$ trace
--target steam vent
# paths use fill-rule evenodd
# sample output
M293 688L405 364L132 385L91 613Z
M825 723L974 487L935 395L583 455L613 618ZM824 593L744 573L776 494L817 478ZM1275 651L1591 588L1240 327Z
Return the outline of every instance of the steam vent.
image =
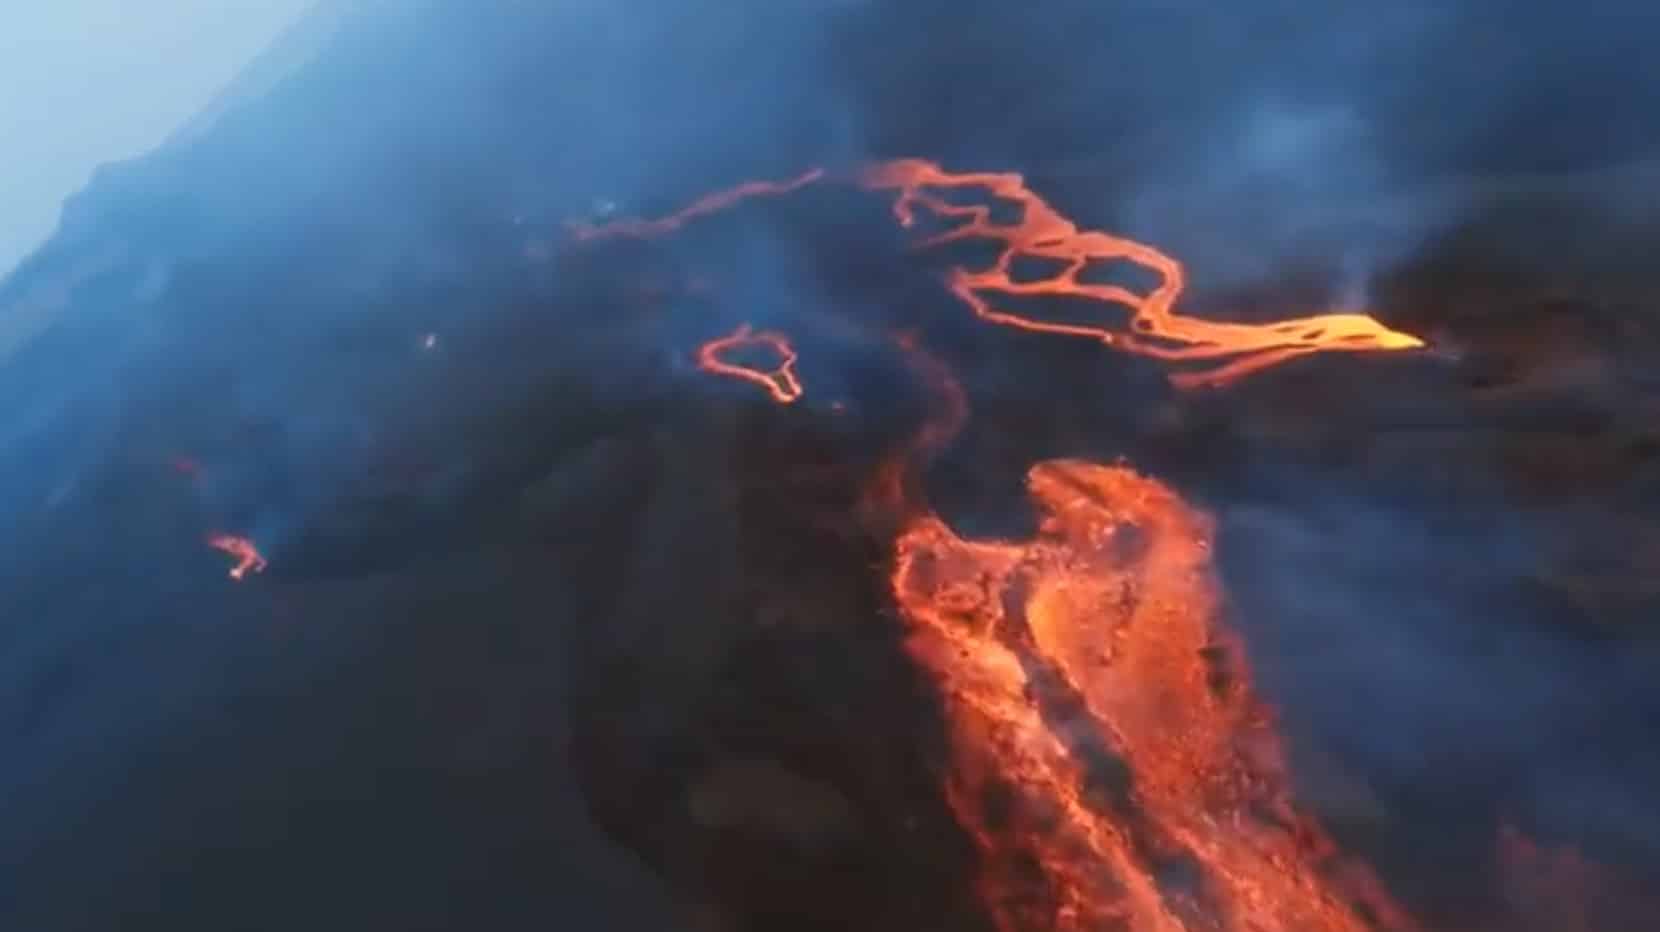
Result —
M1635 0L1351 4L925 0L345 1L318 5L212 107L146 156L104 167L65 206L57 232L0 283L0 872L0 930L679 930L713 932L1637 932L1660 928L1660 273L1660 71L1650 50L1660 19Z

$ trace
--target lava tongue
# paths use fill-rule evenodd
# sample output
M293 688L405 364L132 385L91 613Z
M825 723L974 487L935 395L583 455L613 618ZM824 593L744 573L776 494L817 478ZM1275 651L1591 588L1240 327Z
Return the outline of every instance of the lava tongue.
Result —
M1125 468L1078 461L1048 461L1031 468L1028 489L1045 518L1037 538L1023 542L962 540L932 514L919 518L899 537L892 589L910 628L908 651L935 678L952 727L956 759L948 790L953 807L986 856L983 893L1005 932L1114 928L1144 932L1203 929L1317 932L1373 928L1411 928L1369 873L1349 865L1338 882L1330 842L1291 806L1282 754L1241 672L1219 683L1211 660L1228 635L1216 627L1218 592L1210 570L1211 522L1164 485Z

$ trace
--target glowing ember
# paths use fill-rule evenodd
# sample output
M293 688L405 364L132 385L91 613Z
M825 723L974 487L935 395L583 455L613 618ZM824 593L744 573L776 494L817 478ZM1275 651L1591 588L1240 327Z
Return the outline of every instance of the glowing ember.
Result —
M232 580L242 581L248 573L260 573L267 567L267 562L251 539L245 537L227 534L216 534L208 538L208 545L235 557L237 561L228 571L228 575Z
M798 356L784 334L768 331L756 332L747 324L740 327L731 334L705 343L697 351L697 366L705 372L742 379L763 387L775 402L782 404L792 403L803 395L804 389L794 369ZM760 346L770 349L782 360L769 371L727 361L722 357L733 351Z
M907 159L879 164L866 172L862 182L870 188L898 190L893 213L902 226L912 226L919 206L957 225L923 242L929 246L975 237L1002 243L1002 250L989 269L953 269L948 285L982 320L1032 331L1087 337L1129 352L1180 363L1211 363L1210 368L1171 376L1178 386L1221 385L1297 356L1324 351L1404 350L1424 346L1417 338L1388 329L1368 315L1336 313L1257 324L1219 322L1181 316L1172 310L1185 285L1181 263L1149 246L1096 231L1081 230L1027 187L1018 173L951 173L928 161ZM1040 320L993 306L993 295L1078 298L1128 308L1132 315L1127 329ZM1093 263L1128 262L1155 272L1160 282L1144 296L1121 286L1081 280ZM977 188L1020 206L1019 218L1006 222L993 220L990 206L954 204L929 189ZM1034 281L1018 280L1013 269L1018 259L1062 263L1060 270Z
M578 240L596 240L616 237L645 238L673 233L690 220L727 209L744 200L760 196L773 196L787 194L818 180L824 175L821 169L812 169L792 179L780 182L766 181L752 181L705 196L674 214L654 220L624 219L595 224L584 222L574 222L568 225Z
M1313 932L1412 927L1365 868L1343 862L1331 842L1290 804L1284 759L1268 716L1250 694L1240 648L1216 624L1218 592L1210 571L1211 522L1163 485L1124 468L1074 461L1047 461L1030 469L1027 486L1044 519L1034 541L964 541L932 514L915 519L898 540L891 588L909 626L906 650L936 680L952 734L953 764L947 799L983 852L983 896L1004 932L1031 930L1251 930L1255 932Z

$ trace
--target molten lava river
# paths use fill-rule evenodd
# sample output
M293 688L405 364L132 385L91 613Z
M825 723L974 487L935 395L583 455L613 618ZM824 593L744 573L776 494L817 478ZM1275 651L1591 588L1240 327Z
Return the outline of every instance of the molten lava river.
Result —
M949 442L966 411L961 388L908 337L901 344L948 404L873 485L872 501L902 518L893 551L890 590L907 627L907 652L936 685L952 740L947 800L981 854L981 894L997 925L1007 932L1046 930L1309 932L1413 927L1366 866L1348 860L1290 798L1286 762L1269 713L1252 694L1243 648L1219 623L1219 593L1211 565L1212 521L1166 486L1123 466L1068 460L1040 462L1027 475L1029 494L1042 519L1036 537L1027 541L964 540L904 488L922 460ZM1018 174L953 174L928 161L902 160L874 166L857 179L866 189L894 192L893 216L908 228L922 209L947 226L920 246L978 238L1002 247L989 267L952 269L945 284L978 319L989 324L1099 341L1108 347L1189 367L1171 375L1177 388L1216 387L1312 352L1406 350L1423 344L1360 313L1338 313L1259 324L1226 323L1181 316L1173 308L1184 286L1180 263L1148 246L1076 226L1029 189ZM804 394L786 337L744 329L703 345L697 359L705 371L754 383L782 404ZM815 170L786 182L754 182L706 197L671 217L575 228L578 240L667 235L696 218L750 197L784 195L825 178ZM1000 309L994 302L1003 296L1078 298L1131 311L1122 327L1055 322ZM1091 263L1127 262L1151 271L1158 281L1146 294L1085 279ZM783 361L773 369L747 369L728 354L755 343L769 346ZM1015 262L1042 259L1057 269L1043 280L1017 280ZM966 190L987 194L987 204L965 204L944 194ZM1014 220L993 220L993 200L1019 208Z
M910 627L906 649L937 683L952 731L955 765L947 786L949 803L984 855L983 894L1001 929L1012 930L1356 930L1407 925L1364 868L1343 864L1328 840L1290 805L1284 761L1267 713L1251 696L1240 648L1217 624L1218 595L1210 567L1211 522L1168 488L1125 467L1064 460L1039 463L1028 474L1028 490L1043 519L1036 539L1020 542L963 540L932 514L916 520L898 537L892 591Z

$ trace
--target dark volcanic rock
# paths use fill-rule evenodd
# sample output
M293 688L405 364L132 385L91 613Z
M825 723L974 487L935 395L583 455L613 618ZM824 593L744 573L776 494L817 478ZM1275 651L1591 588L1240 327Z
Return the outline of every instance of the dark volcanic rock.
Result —
M882 574L890 542L857 506L877 462L915 430L927 407L890 331L913 331L963 379L975 416L922 479L931 502L965 535L1029 533L1021 475L1043 457L1129 458L1218 515L1221 572L1261 690L1278 706L1309 800L1414 908L1459 928L1506 928L1493 847L1505 826L1587 852L1642 882L1660 870L1660 661L1652 634L1660 556L1660 332L1653 267L1656 79L1643 30L1478 0L1448 6L1266 3L1235 14L1194 4L706 2L374 2L351 4L310 64L147 157L106 169L67 205L59 233L0 286L0 398L0 928L27 930L674 928L984 930L973 847L940 797L944 739L931 686L905 661ZM1149 236L1191 262L1196 308L1256 320L1370 294L1384 316L1432 340L1426 354L1305 358L1224 393L1174 394L1154 362L976 324L939 287L946 258L906 251L882 201L834 184L731 211L670 240L577 246L563 224L604 213L655 215L734 182L891 155L935 157L956 168L1018 169L1079 221ZM749 320L795 338L808 395L787 409L691 367L690 349ZM204 536L218 530L253 536L272 565L238 586Z

